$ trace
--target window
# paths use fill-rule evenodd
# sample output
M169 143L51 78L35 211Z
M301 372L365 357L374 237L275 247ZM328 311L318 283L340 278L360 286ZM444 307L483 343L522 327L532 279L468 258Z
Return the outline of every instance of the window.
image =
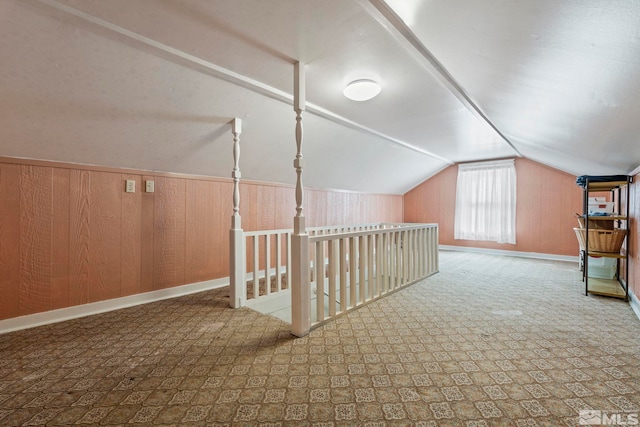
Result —
M458 167L455 214L454 239L494 241L500 243L516 244L515 225L516 203L516 174L514 160L461 164Z

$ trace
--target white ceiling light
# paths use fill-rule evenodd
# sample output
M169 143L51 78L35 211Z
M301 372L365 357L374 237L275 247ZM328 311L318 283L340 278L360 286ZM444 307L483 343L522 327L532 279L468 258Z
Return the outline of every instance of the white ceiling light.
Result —
M381 90L380 85L376 82L372 80L368 79L360 79L352 82L348 84L345 88L343 92L344 96L351 100L358 101L365 101L373 98L379 94Z

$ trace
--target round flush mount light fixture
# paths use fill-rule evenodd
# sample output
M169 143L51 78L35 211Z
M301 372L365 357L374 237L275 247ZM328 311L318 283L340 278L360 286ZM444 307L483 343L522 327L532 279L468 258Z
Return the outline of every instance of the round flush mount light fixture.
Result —
M381 88L379 84L373 80L367 79L360 79L352 82L348 84L345 88L343 92L344 96L351 100L358 101L365 101L373 98L381 92Z

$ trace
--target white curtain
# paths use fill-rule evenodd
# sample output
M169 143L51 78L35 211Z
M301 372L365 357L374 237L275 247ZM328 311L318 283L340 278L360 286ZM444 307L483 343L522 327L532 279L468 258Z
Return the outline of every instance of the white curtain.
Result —
M454 239L495 241L499 243L516 244L515 218L516 212L516 173L514 159L509 160L462 164L458 165L458 171L456 197Z

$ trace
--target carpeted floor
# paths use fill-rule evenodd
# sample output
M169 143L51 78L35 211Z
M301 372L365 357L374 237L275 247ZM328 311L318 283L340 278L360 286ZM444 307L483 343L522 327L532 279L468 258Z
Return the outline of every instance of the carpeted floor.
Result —
M294 340L283 321L247 309L229 310L227 288L0 336L0 425L117 425L137 423L145 425L382 426L577 426L581 409L605 421L632 421L640 409L640 322L623 300L584 296L576 264L450 252L442 252L440 273L317 329L307 337Z

